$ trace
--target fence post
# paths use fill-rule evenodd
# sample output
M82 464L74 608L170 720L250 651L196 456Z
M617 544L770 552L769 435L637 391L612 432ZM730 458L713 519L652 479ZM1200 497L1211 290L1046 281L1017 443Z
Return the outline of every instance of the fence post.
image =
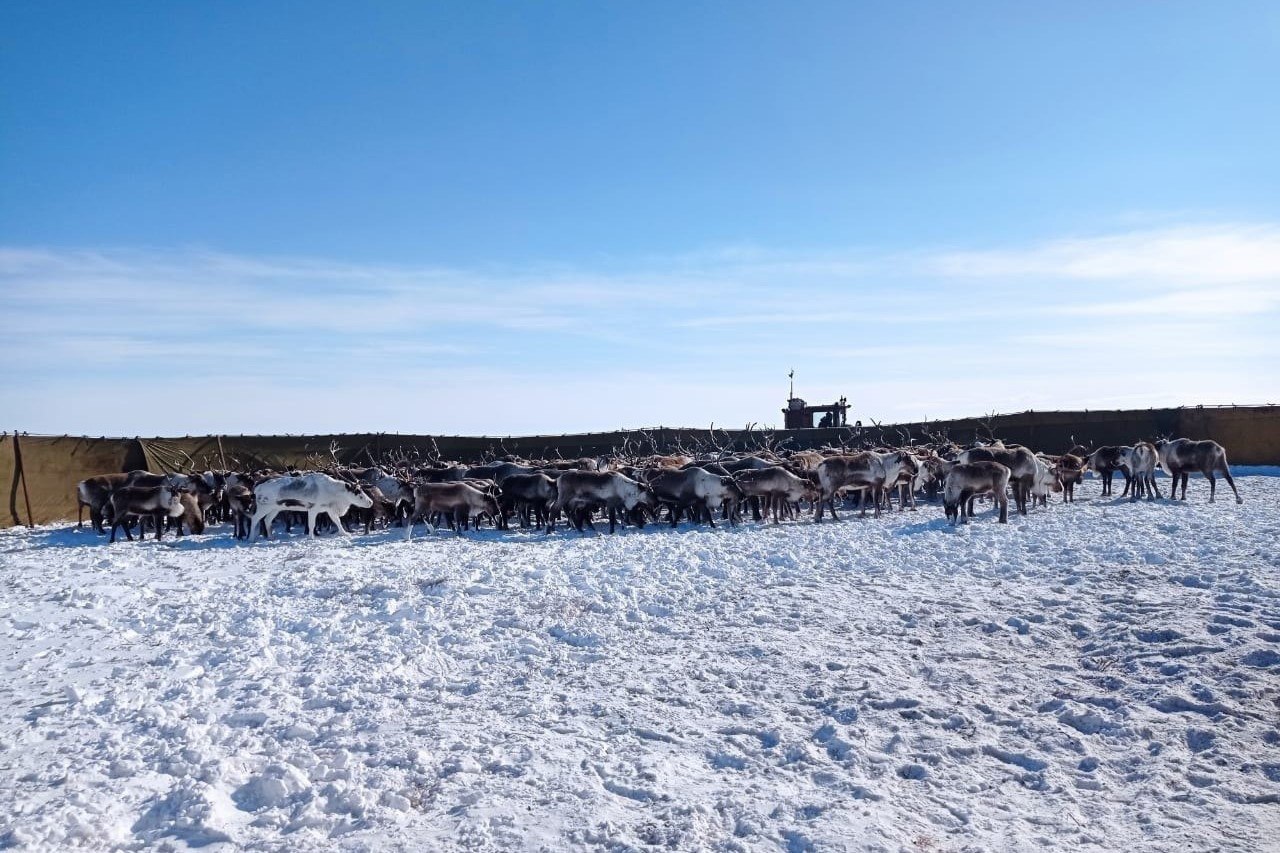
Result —
M33 519L31 511L24 467L21 452L18 431L14 430L14 446L15 464L17 471L17 476L21 481L24 500L27 516L27 528L33 527Z

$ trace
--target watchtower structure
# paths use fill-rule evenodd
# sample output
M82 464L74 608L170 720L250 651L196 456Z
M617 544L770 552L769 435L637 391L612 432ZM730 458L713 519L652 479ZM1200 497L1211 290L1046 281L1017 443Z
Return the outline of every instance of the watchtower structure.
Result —
M838 402L828 404L810 405L804 400L793 395L787 400L787 407L782 410L786 429L805 429L835 427L847 426L847 412L850 406L843 395ZM816 425L814 419L819 414L823 415Z

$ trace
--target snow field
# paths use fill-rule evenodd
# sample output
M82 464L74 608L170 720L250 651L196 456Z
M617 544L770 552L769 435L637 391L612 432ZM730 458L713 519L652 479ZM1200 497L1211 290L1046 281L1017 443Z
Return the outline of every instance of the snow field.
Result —
M950 530L936 505L883 518L726 529L650 528L615 535L443 533L403 542L399 531L341 540L233 544L227 529L178 541L115 544L65 527L0 532L0 843L28 849L174 847L285 849L773 850L1276 849L1280 828L1280 477L1240 477L1245 504L1207 503L1207 484L1194 480L1186 504L1102 499L1089 480L1080 500L995 525L987 508L969 527Z

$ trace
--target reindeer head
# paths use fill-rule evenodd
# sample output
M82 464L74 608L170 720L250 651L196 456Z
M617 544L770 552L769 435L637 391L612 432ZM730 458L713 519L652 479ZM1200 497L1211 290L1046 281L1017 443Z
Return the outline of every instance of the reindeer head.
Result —
M721 483L729 492L735 500L742 501L746 499L746 495L737 480L731 476L720 477Z
M373 507L373 499L359 486L352 483L346 482L344 487L348 493L351 504L360 508L367 509Z

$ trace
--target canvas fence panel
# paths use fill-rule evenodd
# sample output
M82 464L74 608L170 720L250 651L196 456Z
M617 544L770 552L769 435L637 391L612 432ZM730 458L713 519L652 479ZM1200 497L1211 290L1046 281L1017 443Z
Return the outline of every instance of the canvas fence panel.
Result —
M1256 465L1273 465L1280 462L1280 407L1197 408L1179 410L1179 428L1176 434L1190 436L1210 438L1220 443L1227 449L1228 459L1233 464Z
M121 439L100 439L77 437L17 436L26 483L25 497L13 464L15 435L5 435L4 451L0 456L0 476L4 483L7 503L3 518L4 526L27 523L26 496L30 501L30 523L41 524L77 517L76 487L79 481L95 474L124 471L142 465L135 441Z

